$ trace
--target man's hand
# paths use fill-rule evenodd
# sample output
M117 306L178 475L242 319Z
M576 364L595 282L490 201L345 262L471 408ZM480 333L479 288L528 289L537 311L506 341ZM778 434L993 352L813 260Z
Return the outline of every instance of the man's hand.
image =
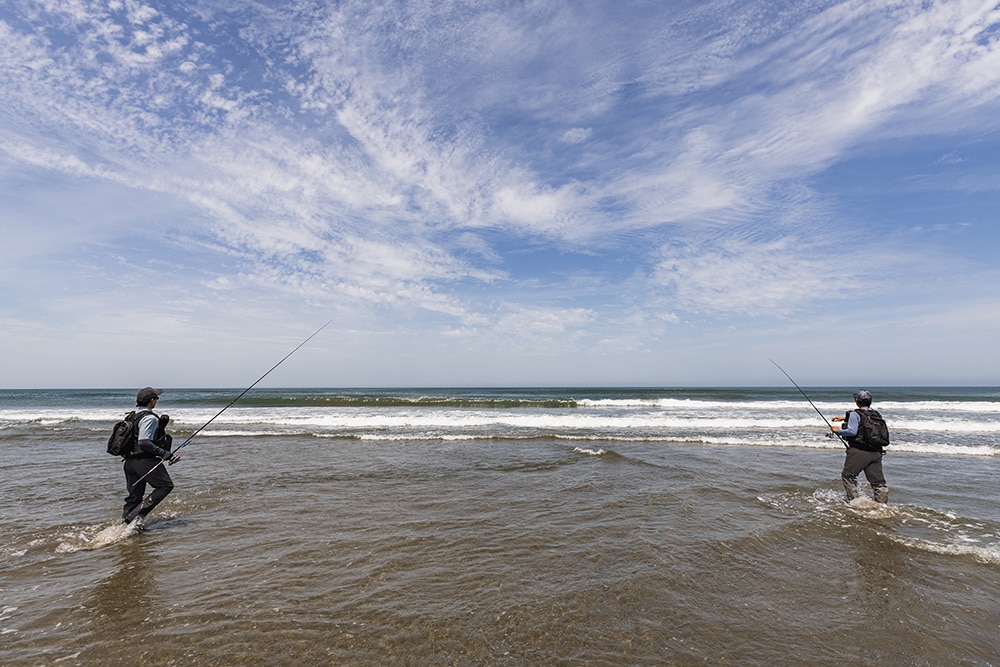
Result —
M162 457L162 461L168 464L168 465L172 465L180 460L181 457L178 455L170 452L166 452Z

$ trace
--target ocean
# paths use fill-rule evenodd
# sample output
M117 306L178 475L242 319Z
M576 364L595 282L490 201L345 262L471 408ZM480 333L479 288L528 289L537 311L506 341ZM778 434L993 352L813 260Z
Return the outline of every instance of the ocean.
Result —
M894 440L884 460L891 504L845 503L839 476L845 450L795 388L449 389L253 389L191 440L169 471L177 487L138 532L119 523L125 483L119 460L104 452L111 425L133 405L135 390L0 390L0 665L679 665L1000 665L1000 511L997 467L1000 450L1000 388L869 387ZM175 448L239 394L239 389L166 389L156 411L170 415ZM852 388L803 388L827 419L851 408Z

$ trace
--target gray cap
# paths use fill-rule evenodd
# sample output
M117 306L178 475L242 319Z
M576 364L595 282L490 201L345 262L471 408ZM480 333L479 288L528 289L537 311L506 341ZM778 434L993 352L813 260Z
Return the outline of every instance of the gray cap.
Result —
M136 399L136 406L145 406L153 397L158 397L163 393L163 389L155 389L151 387L144 387L137 392Z
M872 399L872 394L867 390L863 389L854 393L853 397L856 403L866 403L870 405Z

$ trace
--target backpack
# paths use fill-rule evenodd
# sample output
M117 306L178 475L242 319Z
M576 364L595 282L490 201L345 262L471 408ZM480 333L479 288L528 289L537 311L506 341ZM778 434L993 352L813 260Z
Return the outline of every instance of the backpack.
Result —
M869 409L867 410L857 410L860 420L858 428L858 433L855 440L862 448L871 451L881 451L890 444L888 428L884 419L877 410Z
M127 457L135 453L137 448L139 424L143 416L154 413L148 410L129 412L124 418L116 423L108 440L107 449L108 454L115 456Z

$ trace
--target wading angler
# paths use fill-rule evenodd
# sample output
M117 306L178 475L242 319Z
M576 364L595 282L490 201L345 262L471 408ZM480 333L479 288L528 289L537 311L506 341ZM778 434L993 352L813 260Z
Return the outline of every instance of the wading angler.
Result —
M329 325L330 320L297 346L195 431L172 452L172 437L164 430L170 418L166 415L159 416L153 411L163 390L145 387L138 391L136 397L136 409L115 425L108 442L107 452L124 458L123 464L128 493L123 509L123 522L130 523L137 521L140 528L142 520L173 490L173 483L163 464L172 464L180 460L178 452L190 443L192 439L272 372L293 354ZM149 496L144 498L147 483L154 488Z
M109 442L108 452L123 456L123 466L128 494L125 499L122 516L123 523L136 522L139 527L145 518L173 489L173 483L163 463L171 464L179 460L179 456L171 451L172 437L166 433L166 426L169 421L169 415L158 415L153 411L163 390L146 387L137 392L135 409L116 425ZM149 495L145 496L147 484L153 488Z
M888 429L884 420L879 412L871 408L872 394L866 390L859 390L853 396L858 409L848 411L844 417L835 417L831 420L844 423L837 429L831 426L831 430L843 439L848 448L842 473L843 484L848 502L860 496L857 483L857 476L863 471L872 488L874 500L881 503L888 503L888 489L882 467L882 459L884 455L885 447L889 445Z

